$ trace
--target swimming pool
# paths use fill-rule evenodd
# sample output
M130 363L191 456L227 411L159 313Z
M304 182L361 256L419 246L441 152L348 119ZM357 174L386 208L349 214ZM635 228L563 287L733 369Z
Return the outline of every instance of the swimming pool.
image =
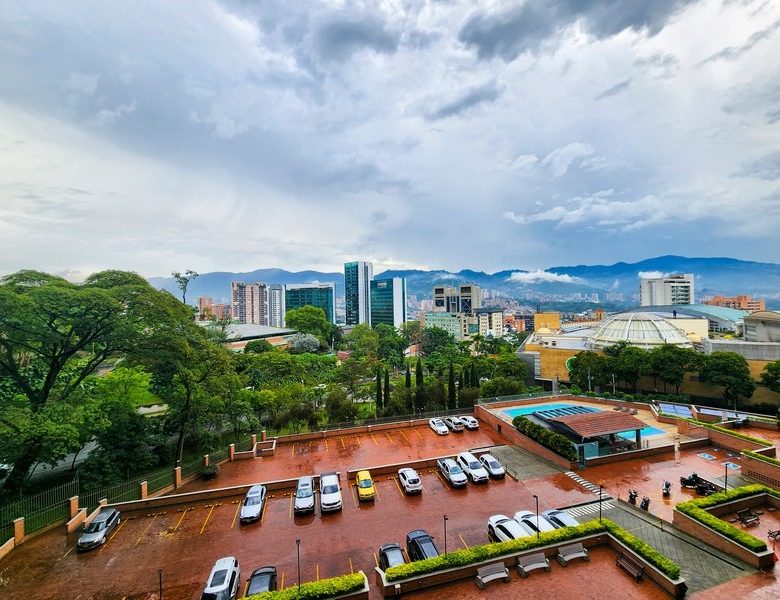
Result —
M550 404L530 405L516 408L503 410L502 413L513 419L518 416L522 415L524 416L536 412L554 413L558 412L557 416L562 416L570 409L576 409L576 412L596 412L604 410L602 409L588 406L559 403L554 403ZM647 426L640 430L641 437L648 437L666 434L664 430L651 426ZM620 437L631 440L635 440L635 433L633 430L619 433Z

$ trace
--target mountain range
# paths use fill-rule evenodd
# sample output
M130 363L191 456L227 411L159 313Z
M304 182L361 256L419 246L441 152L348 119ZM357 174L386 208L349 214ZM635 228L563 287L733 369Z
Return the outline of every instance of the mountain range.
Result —
M432 288L437 285L473 284L507 298L526 299L543 296L564 298L577 294L588 296L598 293L601 300L606 293L623 294L627 300L639 292L640 277L657 277L678 273L692 273L695 277L694 289L697 300L705 295L749 295L756 299L766 299L771 306L780 301L780 265L727 258L691 258L676 256L661 256L634 263L621 262L611 265L584 265L551 267L543 271L506 270L491 274L470 270L462 270L458 272L410 270L391 270L374 274L375 279L398 277L407 278L407 295L416 295L418 299L432 298ZM262 282L270 284L292 284L322 282L335 282L337 298L344 295L344 272L328 272L310 271L292 272L281 269L259 269L245 273L217 272L200 274L190 282L187 291L188 303L194 304L197 297L210 296L217 302L230 302L231 281ZM159 289L165 289L177 296L182 296L174 277L155 277L149 279L150 284Z

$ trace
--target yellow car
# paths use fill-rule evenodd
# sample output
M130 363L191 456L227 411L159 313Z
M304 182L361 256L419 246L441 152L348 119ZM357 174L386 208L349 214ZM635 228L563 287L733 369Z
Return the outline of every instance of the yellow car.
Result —
M375 491L374 485L369 471L365 470L357 472L356 476L356 485L358 492L358 497L360 501L374 500Z

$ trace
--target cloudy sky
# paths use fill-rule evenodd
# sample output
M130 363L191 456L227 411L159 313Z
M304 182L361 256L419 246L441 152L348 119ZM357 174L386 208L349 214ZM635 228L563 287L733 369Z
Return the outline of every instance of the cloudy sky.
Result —
M392 268L502 270L636 261L665 254L780 262L780 3L776 0L529 0L523 1L427 0L310 1L236 0L0 0L0 276L26 267L76 277L107 268L128 269L146 276L169 275L171 271L249 271L261 268L342 270L344 261L371 260L377 273Z

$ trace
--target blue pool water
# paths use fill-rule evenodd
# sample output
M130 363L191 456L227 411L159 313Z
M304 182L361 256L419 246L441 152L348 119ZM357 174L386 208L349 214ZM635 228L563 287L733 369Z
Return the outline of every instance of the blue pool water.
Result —
M530 405L517 408L503 410L502 413L513 419L520 415L526 415L537 412L561 411L561 415L571 408L579 412L591 412L602 411L599 408L559 403L552 403L554 404ZM665 434L666 431L650 426L641 429L641 436L646 437ZM618 434L622 437L631 440L635 439L635 431L628 431Z

